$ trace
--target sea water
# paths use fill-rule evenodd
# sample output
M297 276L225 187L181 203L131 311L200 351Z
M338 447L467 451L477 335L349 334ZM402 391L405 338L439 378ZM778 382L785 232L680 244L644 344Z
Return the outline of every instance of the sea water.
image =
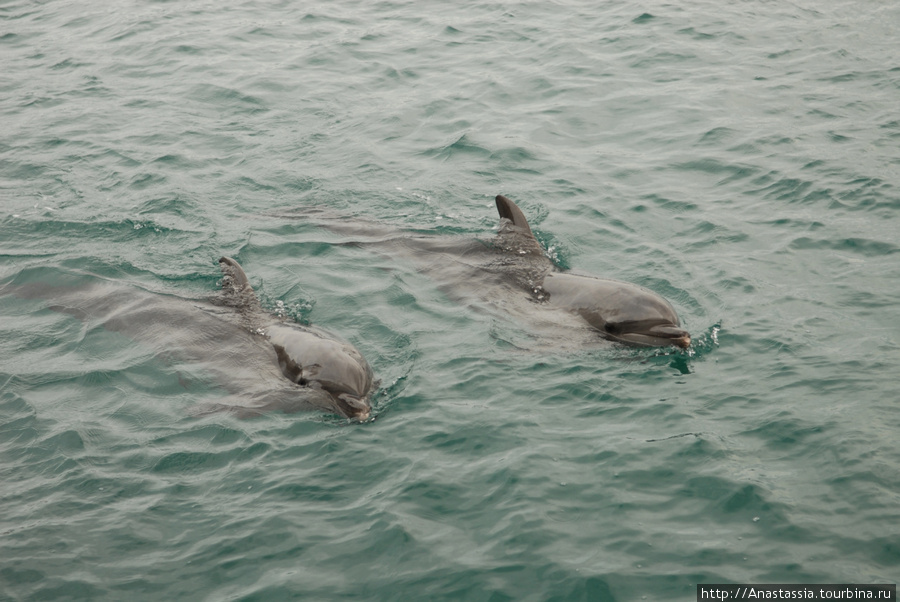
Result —
M239 259L268 310L337 331L365 354L381 381L369 423L320 414L273 414L247 421L223 413L195 419L190 410L223 394L200 374L182 374L137 340L52 310L52 301L0 296L0 598L18 600L284 600L288 599L461 600L693 600L697 583L896 583L900 574L900 309L900 4L877 1L519 2L219 2L11 0L0 4L0 284L43 276L103 279L188 300L215 294L222 254ZM488 239L498 222L492 198L500 192L519 203L548 254L561 268L639 283L669 298L695 339L691 349L559 348L503 314L501 298L474 307L400 257L374 252L289 213L314 208L424 234Z

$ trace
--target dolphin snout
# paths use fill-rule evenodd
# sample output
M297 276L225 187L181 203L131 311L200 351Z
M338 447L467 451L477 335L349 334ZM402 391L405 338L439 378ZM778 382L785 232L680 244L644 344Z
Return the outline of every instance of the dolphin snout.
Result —
M341 394L336 397L338 404L347 418L355 418L361 421L365 421L370 417L371 411L371 406L367 398L362 398L348 394Z
M688 348L691 343L691 336L687 331L677 326L665 325L659 325L649 328L650 335L666 340L669 345L670 344L683 348Z

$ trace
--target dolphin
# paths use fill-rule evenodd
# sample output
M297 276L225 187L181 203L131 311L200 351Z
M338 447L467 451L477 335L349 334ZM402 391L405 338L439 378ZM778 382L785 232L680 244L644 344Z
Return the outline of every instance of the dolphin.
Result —
M331 231L358 238L343 244L375 247L388 253L409 256L420 271L445 284L442 288L452 297L467 301L473 296L534 326L546 334L546 340L554 338L566 346L592 344L598 337L630 346L689 348L691 335L681 327L679 317L671 304L657 293L633 283L561 271L547 256L534 235L522 210L509 198L498 194L495 200L500 219L497 234L490 240L471 239L455 236L426 236L408 233L399 235L384 225L357 219L337 218L316 209L281 216L286 217L317 216L324 219L323 226Z
M48 309L80 318L88 329L99 328L123 334L148 349L177 375L178 382L187 388L196 376L202 381L211 379L228 393L220 402L204 405L191 412L195 417L217 412L228 412L244 418L270 411L320 411L365 421L371 414L370 395L376 387L372 369L356 348L324 329L297 324L264 311L241 266L234 260L225 256L218 262L224 274L221 291L207 300L185 299L89 274L51 268L28 268L0 287L0 296L46 300Z
M369 397L374 385L373 371L362 355L353 345L322 329L283 321L263 311L244 271L236 260L223 256L219 261L224 274L223 291L232 304L239 309L247 327L267 339L276 354L278 365L285 377L303 389L307 397L320 399L319 406L332 408L337 413L349 418L367 419L371 411Z
M674 346L688 348L691 342L690 334L681 327L679 317L670 303L655 292L635 284L616 280L561 272L541 253L546 267L546 272L539 283L528 282L535 294L542 295L549 304L578 314L604 338L633 346L653 347ZM501 221L498 239L507 248L514 246L513 241L526 252L519 254L535 257L541 250L521 209L511 199L498 194L495 199Z

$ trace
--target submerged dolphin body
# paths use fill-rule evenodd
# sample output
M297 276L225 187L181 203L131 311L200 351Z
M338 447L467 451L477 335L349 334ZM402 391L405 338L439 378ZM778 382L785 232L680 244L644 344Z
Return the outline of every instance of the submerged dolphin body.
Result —
M323 330L286 321L263 311L242 269L234 260L223 258L221 264L224 274L222 292L208 301L193 300L146 290L88 274L80 274L48 268L29 270L0 286L0 296L9 295L23 299L40 299L48 302L48 308L83 320L88 330L98 328L123 334L162 360L186 388L191 380L212 380L229 394L219 403L205 405L193 413L198 416L224 410L245 418L269 411L322 411L365 420L370 414L369 396L375 386L370 367L355 348Z
M495 198L500 220L498 232L493 239L485 241L440 236L400 235L382 225L356 220L325 220L325 228L342 234L367 237L349 244L376 246L390 254L397 253L412 257L419 270L448 285L443 289L456 298L468 298L467 292L541 329L549 337L555 337L565 345L587 345L599 335L605 339L629 345L647 347L674 346L688 348L691 340L670 303L656 293L635 284L560 271L546 255L534 236L523 212L513 201L501 194Z

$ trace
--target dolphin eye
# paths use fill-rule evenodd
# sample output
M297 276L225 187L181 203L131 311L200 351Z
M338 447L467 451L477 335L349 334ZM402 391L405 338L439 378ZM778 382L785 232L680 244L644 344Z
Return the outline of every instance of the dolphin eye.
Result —
M617 335L621 333L622 329L621 325L614 323L608 323L604 324L604 331L610 334Z

